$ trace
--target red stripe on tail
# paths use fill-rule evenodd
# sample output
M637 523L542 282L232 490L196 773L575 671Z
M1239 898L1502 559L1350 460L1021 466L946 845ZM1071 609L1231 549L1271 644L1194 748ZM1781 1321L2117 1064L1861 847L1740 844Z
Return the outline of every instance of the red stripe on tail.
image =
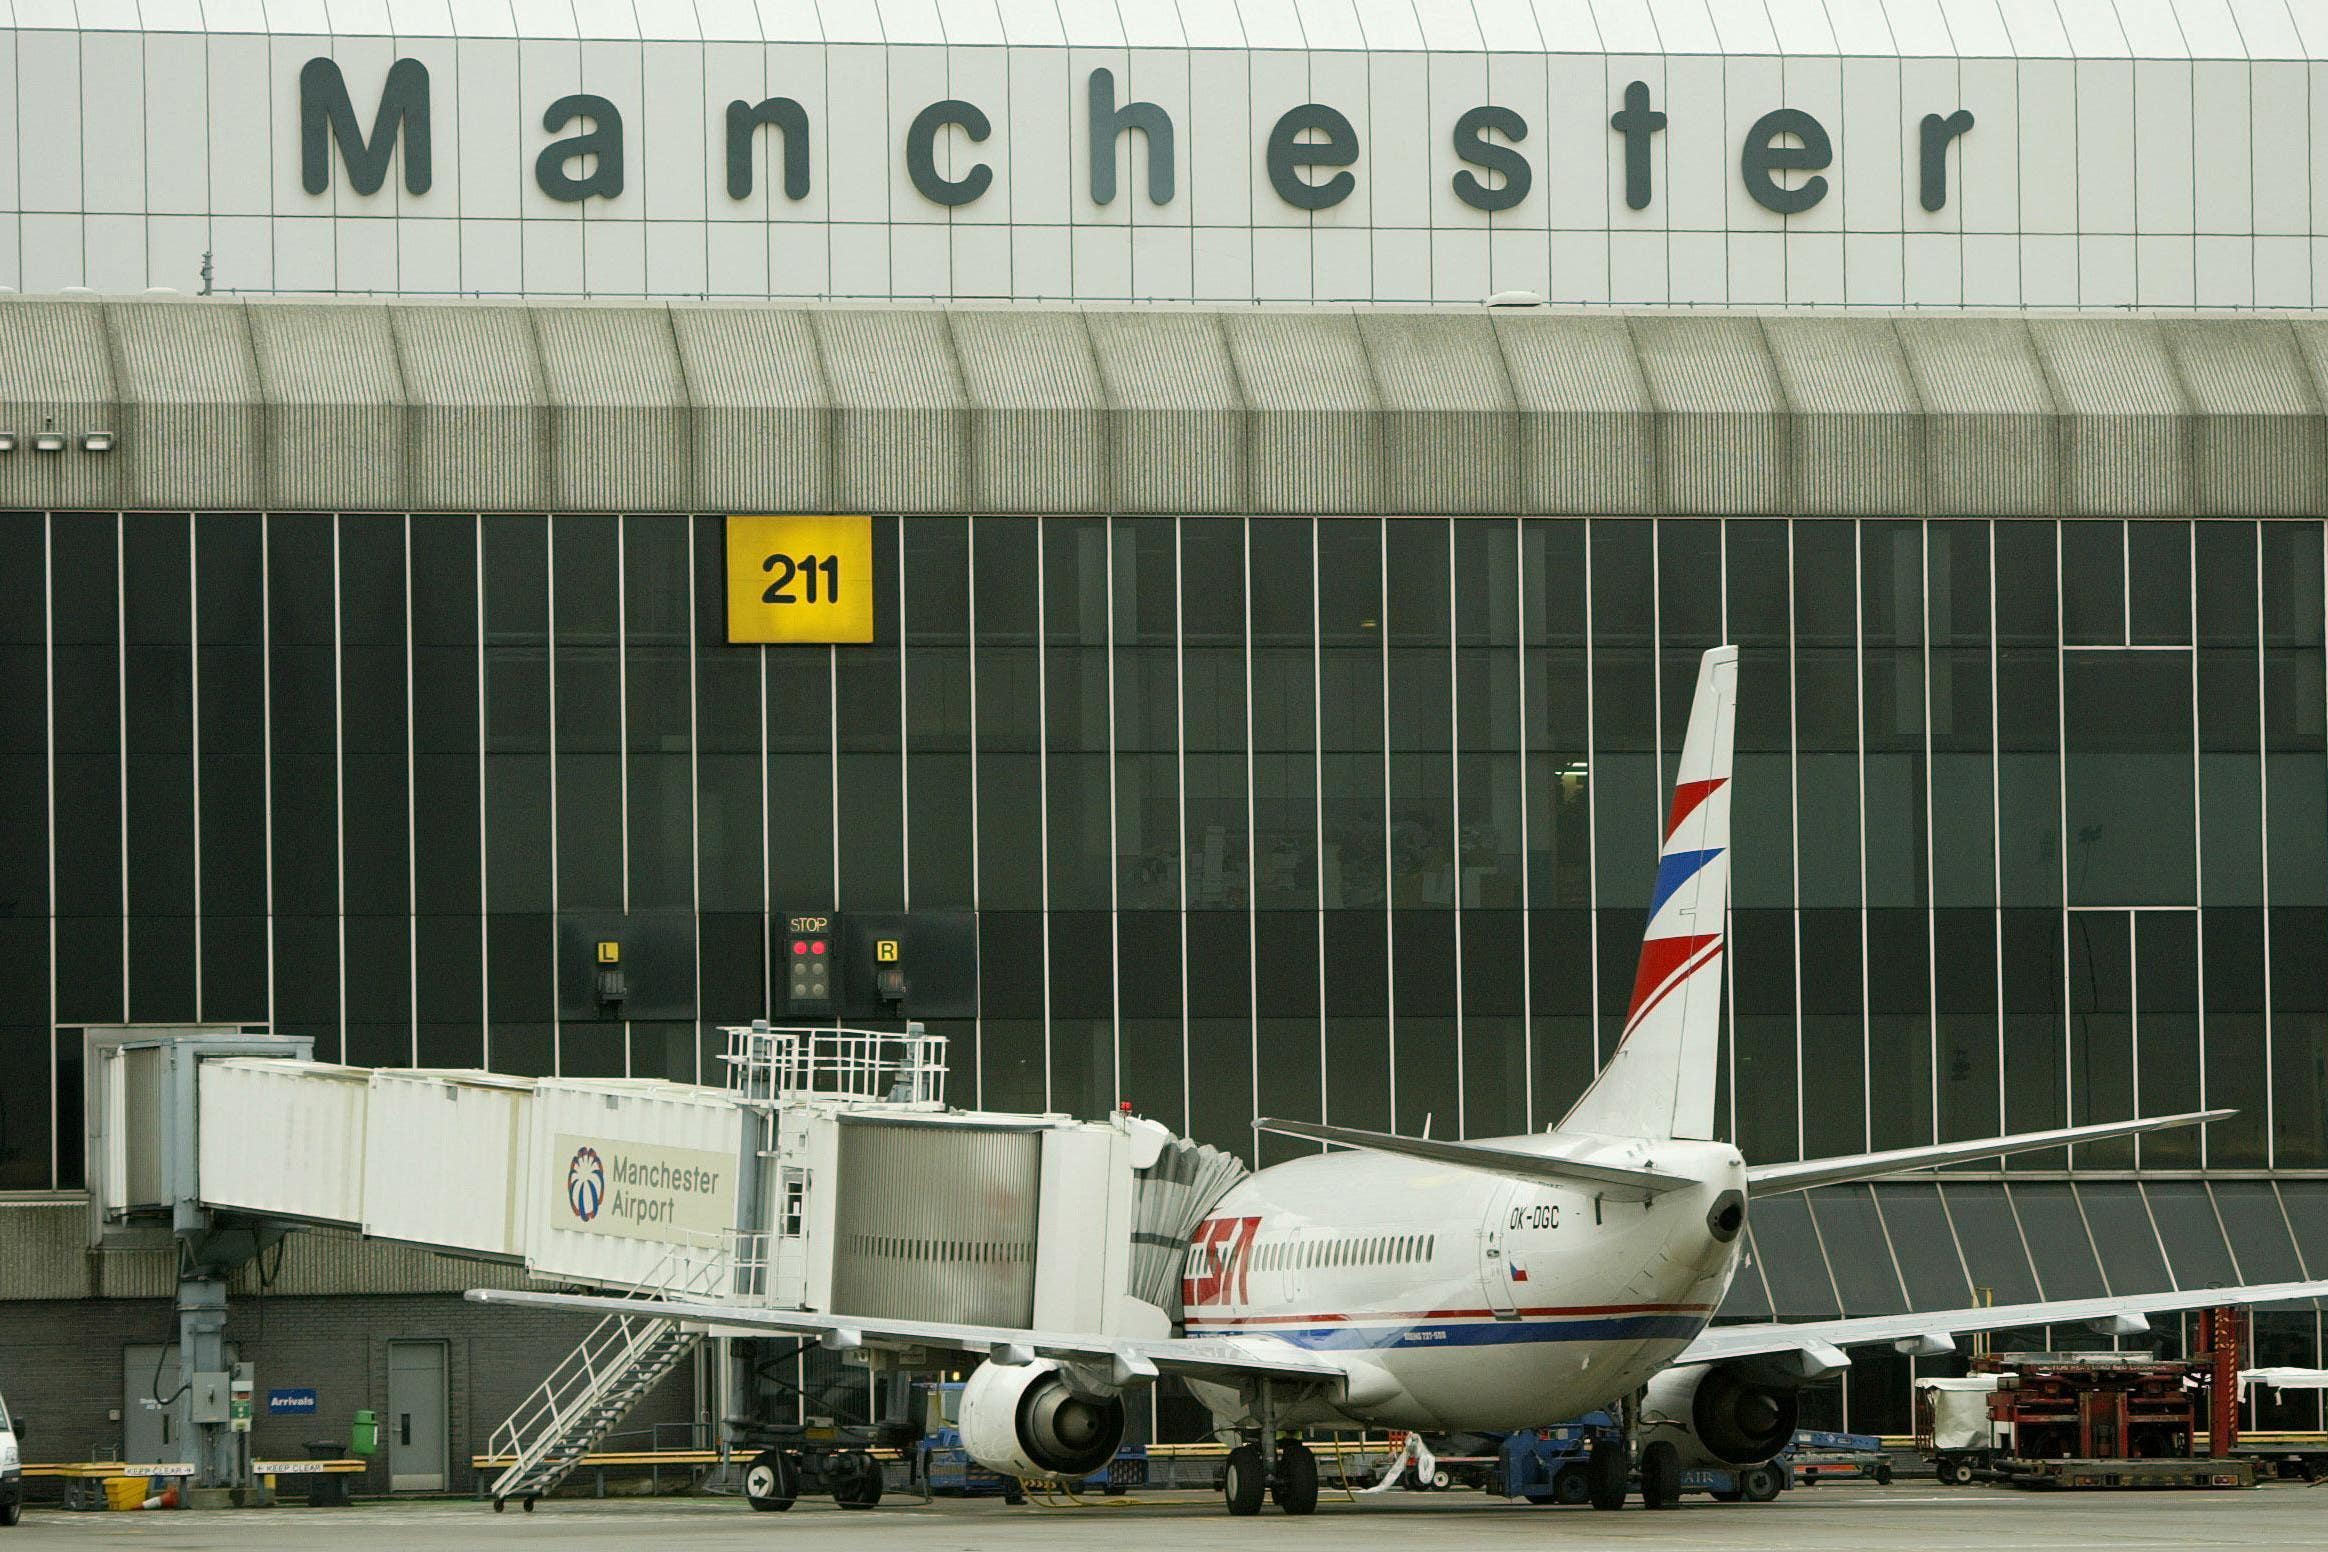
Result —
M1668 841L1688 816L1726 782L1728 778L1719 777L1697 781L1678 782L1674 789L1666 837Z
M1627 1016L1628 1026L1654 992L1701 949L1720 940L1717 933L1648 939L1644 941Z

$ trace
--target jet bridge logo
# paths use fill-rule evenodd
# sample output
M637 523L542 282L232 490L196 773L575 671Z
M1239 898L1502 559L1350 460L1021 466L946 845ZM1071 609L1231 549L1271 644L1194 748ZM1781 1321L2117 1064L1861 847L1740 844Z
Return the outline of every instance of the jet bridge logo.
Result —
M559 1134L548 1159L567 1159L567 1168L543 1184L554 1182L563 1210L553 1210L553 1220L568 1231L664 1242L702 1243L734 1228L735 1158L730 1154L598 1136Z
M576 1218L587 1224L597 1217L604 1200L605 1190L605 1170L599 1154L592 1148L584 1145L574 1153L568 1172L566 1190L568 1204Z

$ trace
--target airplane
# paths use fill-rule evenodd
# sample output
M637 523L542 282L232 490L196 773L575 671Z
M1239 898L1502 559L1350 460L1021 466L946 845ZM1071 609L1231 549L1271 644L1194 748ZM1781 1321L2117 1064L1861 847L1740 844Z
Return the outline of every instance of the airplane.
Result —
M1950 1352L1958 1335L2022 1326L2082 1323L2131 1336L2150 1312L2328 1296L2328 1280L2068 1300L1796 1323L1711 1324L1740 1263L1751 1202L1774 1194L2216 1120L2234 1112L2211 1110L1820 1159L1755 1165L1715 1133L1715 1089L1728 889L1737 650L1723 645L1702 656L1628 1013L1613 1055L1558 1126L1542 1133L1457 1142L1260 1117L1260 1129L1333 1147L1244 1176L1189 1236L1180 1333L1150 1336L1055 1332L667 1300L658 1312L727 1329L815 1337L828 1346L927 1345L985 1357L961 1394L960 1428L969 1454L1006 1477L1081 1477L1112 1459L1126 1430L1125 1393L1166 1373L1182 1377L1232 1443L1221 1488L1230 1515L1315 1512L1319 1471L1300 1429L1374 1427L1435 1433L1519 1430L1605 1408L1626 1426L1594 1446L1587 1471L1596 1508L1623 1506L1635 1471L1648 1508L1676 1505L1685 1468L1754 1468L1791 1442L1800 1387L1849 1364L1846 1347L1883 1343L1920 1356ZM471 1290L477 1302L638 1313L638 1300L529 1291Z

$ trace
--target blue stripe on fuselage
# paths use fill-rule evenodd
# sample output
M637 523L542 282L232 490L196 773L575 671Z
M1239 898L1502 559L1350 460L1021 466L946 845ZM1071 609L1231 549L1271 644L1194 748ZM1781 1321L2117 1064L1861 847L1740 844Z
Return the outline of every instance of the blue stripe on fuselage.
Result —
M1190 1336L1268 1336L1310 1350L1366 1350L1431 1348L1522 1343L1636 1340L1654 1338L1695 1339L1706 1325L1699 1316L1637 1315L1617 1317L1543 1321L1520 1320L1473 1323L1428 1322L1386 1326L1332 1325L1284 1328L1190 1327Z

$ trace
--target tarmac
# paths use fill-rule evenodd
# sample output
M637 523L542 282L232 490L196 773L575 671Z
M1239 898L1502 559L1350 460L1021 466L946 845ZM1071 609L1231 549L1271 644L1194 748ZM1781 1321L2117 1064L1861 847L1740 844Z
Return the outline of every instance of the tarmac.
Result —
M1212 1494L1176 1493L1093 1501L1082 1507L1005 1506L996 1500L889 1500L873 1511L846 1511L808 1500L781 1514L754 1513L734 1498L547 1500L531 1515L454 1500L361 1504L350 1508L119 1514L29 1508L18 1530L0 1530L0 1552L52 1547L244 1552L298 1549L575 1549L928 1549L932 1552L1098 1548L1113 1552L1202 1552L1215 1548L1331 1548L1338 1552L1458 1552L1503 1546L1708 1552L1949 1552L2001 1547L2016 1552L2320 1551L2328 1518L2328 1488L2272 1483L2251 1491L2044 1493L1901 1482L1890 1487L1833 1484L1788 1492L1770 1504L1721 1504L1693 1496L1673 1511L1537 1508L1461 1491L1322 1502L1315 1517L1230 1519Z

